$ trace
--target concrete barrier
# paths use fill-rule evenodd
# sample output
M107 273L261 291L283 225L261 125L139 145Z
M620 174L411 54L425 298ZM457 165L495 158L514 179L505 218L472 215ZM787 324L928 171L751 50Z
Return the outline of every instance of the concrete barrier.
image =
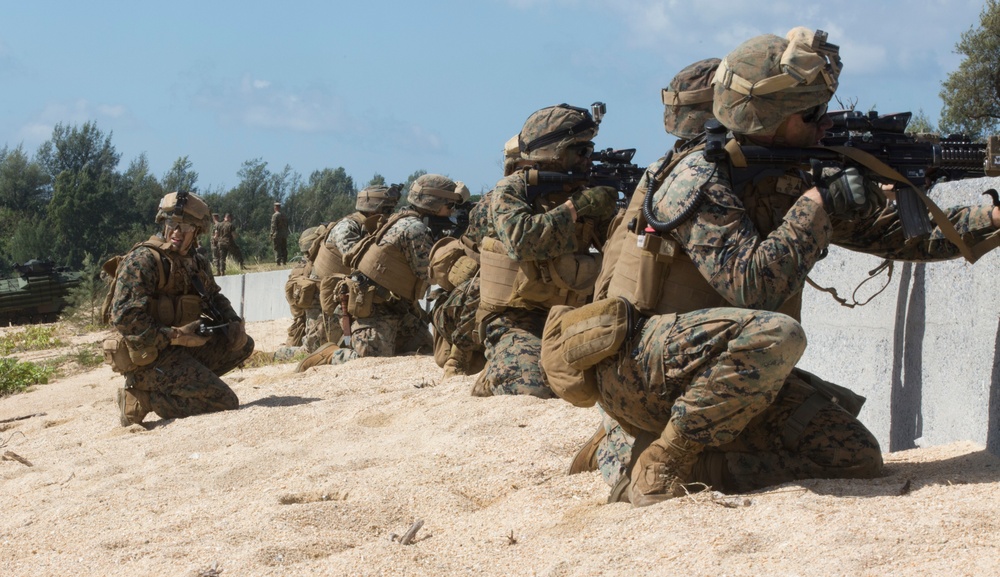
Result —
M248 322L264 321L282 318L290 318L291 314L285 296L285 286L290 270L284 269L273 271L247 274L222 276L215 279L224 294L231 302L235 310Z
M972 266L962 259L936 263L895 263L891 281L886 284L886 272L863 285L856 296L862 301L885 285L885 289L866 306L849 309L834 302L828 294L807 287L804 296L803 321L810 343L799 366L829 380L848 387L869 398L859 417L878 438L884 450L891 451L969 440L983 444L991 453L1000 455L1000 295L996 288L1000 272L1000 254L994 250ZM829 256L815 267L809 276L822 287L835 287L845 299L883 260L832 246ZM983 203L982 190L1000 186L1000 179L979 179L938 185L931 195L942 208Z
M1000 254L995 251L971 266L962 259L939 263L894 263L891 279L887 279L887 270L864 284L856 293L861 301L886 286L868 305L851 309L838 305L829 295L807 286L804 293L803 321L810 343L799 366L831 381L849 387L868 398L860 418L876 435L884 450L894 451L967 439L985 445L991 453L1000 455L1000 307L1000 292L996 287L1000 272ZM291 317L283 292L289 270L216 278L224 293L249 322ZM822 287L834 287L845 299L883 260L831 246L830 255L815 267L810 277ZM989 187L1000 188L1000 179L980 179L939 185L931 195L942 207L984 203L981 192Z

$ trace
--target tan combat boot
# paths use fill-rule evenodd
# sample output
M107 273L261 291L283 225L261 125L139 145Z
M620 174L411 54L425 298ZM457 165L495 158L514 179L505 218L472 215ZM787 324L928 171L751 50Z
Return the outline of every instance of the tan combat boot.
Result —
M596 453L599 446L606 436L606 431L602 423L595 433L590 437L576 454L572 460L567 474L571 475L584 472L589 472L597 470L598 466Z
M133 424L141 424L142 421L149 412L146 406L148 406L148 392L131 389L119 388L116 395L116 399L120 412L120 423L122 427L127 427Z
M652 505L672 498L684 496L701 489L690 485L692 481L692 470L694 465L705 446L685 438L671 420L661 435L640 453L633 467L631 483L629 487L629 499L634 506L641 507Z
M486 378L487 372L482 371L473 386L470 394L475 397L486 397L493 396L491 381Z
M442 377L442 381L458 376L465 376L472 374L469 369L472 356L471 352L460 349L455 345L452 345L448 359L444 362L444 372Z
M303 359L296 367L295 372L300 373L314 366L329 364L332 357L339 348L335 343L329 342L319 347L316 351Z

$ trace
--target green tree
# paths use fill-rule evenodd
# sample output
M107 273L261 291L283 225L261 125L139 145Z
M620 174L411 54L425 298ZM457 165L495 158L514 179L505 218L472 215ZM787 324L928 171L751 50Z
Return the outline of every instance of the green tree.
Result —
M36 158L50 176L54 178L64 171L75 173L85 172L96 179L101 175L115 171L120 160L120 156L111 143L111 134L105 136L95 123L87 122L81 127L71 127L59 123L54 127L51 139L40 146Z
M179 191L183 190L197 194L198 190L196 184L199 176L198 173L192 170L193 163L189 160L188 156L178 157L172 167L162 178L162 187L167 192Z
M937 132L936 128L922 108L918 112L913 115L906 128L906 133L911 135L918 134L927 134Z
M285 198L284 209L292 232L297 233L324 222L332 222L354 211L356 192L353 180L341 166L336 169L326 169L312 172L307 183L301 183Z
M13 149L6 147L0 150L0 271L7 272L14 263L21 263L32 258L46 258L52 255L51 241L44 233L43 222L51 192L48 175L39 163L28 158L21 145Z
M121 224L115 244L115 253L123 253L135 243L147 239L157 228L153 222L160 201L165 193L164 188L152 173L145 152L130 163L122 178L122 185L128 198L128 205L121 215L125 219Z
M1000 116L1000 4L995 0L987 0L980 15L980 26L963 33L960 42L956 44L955 51L965 57L956 71L950 73L942 85L940 96L944 102L940 124L942 131L950 133L963 133L975 138L996 130Z
M17 218L10 218L10 228L5 226L0 251L3 255L4 269L8 271L12 263L23 263L31 259L54 260L55 254L51 236L48 232L45 218L41 215L21 216ZM0 220L5 220L2 215L5 209L0 209Z
M11 150L5 147L0 151L0 206L8 208L19 214L37 214L43 210L50 197L50 191L48 187L51 180L39 163L29 159L21 145Z
M109 284L101 279L101 265L90 253L86 253L82 263L81 271L83 273L80 284L70 289L66 299L68 307L63 316L79 324L89 327L98 327L102 322L100 309L109 289Z
M134 219L129 211L130 199L123 179L116 170L120 157L111 142L111 135L106 135L93 123L87 122L81 127L70 127L59 124L54 128L52 138L41 146L36 157L53 181L52 195L47 217L47 221L56 262L76 267L81 264L86 253L103 256L116 252L119 235Z

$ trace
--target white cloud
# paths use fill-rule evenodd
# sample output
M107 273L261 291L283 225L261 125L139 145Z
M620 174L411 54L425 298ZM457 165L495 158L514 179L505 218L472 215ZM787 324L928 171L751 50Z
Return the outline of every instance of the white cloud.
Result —
M72 102L55 102L47 104L33 119L22 126L17 132L18 137L28 146L37 146L49 139L56 124L73 125L79 125L88 122L96 122L99 128L103 130L108 129L101 122L108 123L114 121L120 125L123 121L127 123L136 123L128 107L122 104L108 104L92 103L85 99L79 99Z
M248 74L233 82L210 85L206 83L194 98L195 106L213 111L221 122L242 124L250 127L285 130L309 133L339 131L344 128L342 105L339 99L325 87L314 87L299 91L291 90L267 80L255 78Z

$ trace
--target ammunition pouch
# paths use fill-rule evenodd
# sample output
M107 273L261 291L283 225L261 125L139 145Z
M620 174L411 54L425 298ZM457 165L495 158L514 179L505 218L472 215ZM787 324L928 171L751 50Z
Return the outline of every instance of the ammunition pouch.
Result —
M545 309L560 305L577 306L584 304L593 292L594 284L601 267L602 258L600 254L568 254L546 261L519 261L509 258L501 241L488 237L483 239L481 256L481 303L487 311L501 311L507 307Z
M319 299L321 309L325 315L330 316L334 314L336 307L340 305L340 297L336 287L347 277L340 274L335 274L319 280Z
M598 363L619 353L624 343L641 329L642 323L633 306L624 298L607 298L576 308L565 306L555 306L551 308L543 330L541 353L541 365L549 386L558 396L576 406L587 407L593 406L599 398L594 368Z
M104 341L102 347L106 363L116 372L123 374L134 371L155 361L158 356L158 350L154 347L147 347L137 351L128 347L123 336L119 335Z
M138 367L131 359L123 338L120 335L115 338L106 339L103 343L103 351L105 362L116 372L122 374L133 371Z
M429 277L432 283L439 285L446 291L450 291L459 285L475 276L479 269L479 263L475 258L476 254L464 244L461 240L450 237L445 237L436 242L431 251L429 261Z
M347 294L348 298L345 313L354 319L364 319L372 315L374 305L387 302L391 296L385 289L363 277L359 278L353 276L342 279L335 289L335 295Z
M293 306L303 310L312 308L316 305L320 281L307 277L305 278L299 278L286 284L286 299Z

